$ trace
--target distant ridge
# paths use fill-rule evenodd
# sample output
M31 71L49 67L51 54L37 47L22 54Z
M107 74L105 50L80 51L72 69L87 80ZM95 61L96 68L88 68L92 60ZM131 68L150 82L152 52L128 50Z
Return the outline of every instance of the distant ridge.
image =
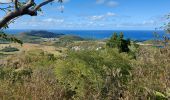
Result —
M66 34L59 33L55 33L47 31L40 30L38 31L33 30L29 32L23 32L18 35L22 37L23 36L33 36L43 38L58 38Z

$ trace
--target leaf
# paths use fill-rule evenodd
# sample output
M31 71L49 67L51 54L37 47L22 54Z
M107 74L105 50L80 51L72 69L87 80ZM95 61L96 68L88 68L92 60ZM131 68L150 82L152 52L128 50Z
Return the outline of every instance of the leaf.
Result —
M167 99L165 95L163 93L156 91L155 90L155 95L158 100L160 100Z

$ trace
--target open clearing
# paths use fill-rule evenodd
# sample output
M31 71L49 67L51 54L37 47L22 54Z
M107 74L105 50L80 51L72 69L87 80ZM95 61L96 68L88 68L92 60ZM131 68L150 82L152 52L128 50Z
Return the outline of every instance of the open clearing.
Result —
M48 46L39 44L25 43L21 46L20 44L12 43L8 44L0 44L0 51L2 48L9 47L7 46L15 47L21 50L17 52L11 52L5 53L7 52L2 52L0 53L7 54L12 54L26 51L35 50L40 49L38 50L43 50L45 52L51 53L55 55L59 55L61 53L58 52L56 47L52 46Z

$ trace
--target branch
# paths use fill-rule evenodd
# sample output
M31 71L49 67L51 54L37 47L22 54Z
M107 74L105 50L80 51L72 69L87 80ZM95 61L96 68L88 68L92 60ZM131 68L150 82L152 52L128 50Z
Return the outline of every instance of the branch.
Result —
M45 0L45 1L34 7L34 4L35 4L34 0L28 0L28 2L22 6L23 7L18 8L18 0L12 0L13 3L14 1L15 9L15 10L11 12L10 12L4 17L0 20L0 29L4 28L3 27L8 25L11 20L16 18L17 17L23 16L24 15L37 16L37 11L43 6L49 3L55 1L53 0ZM59 0L57 1L61 3L63 0ZM33 7L35 8L31 9L31 7Z
M6 13L7 14L9 9L14 8L14 6L7 6L9 7L1 8L0 9L0 10Z
M0 10L7 10L13 8L13 6L9 6L7 7L3 7L5 8L0 7Z
M34 5L35 4L34 0L30 0L21 8L24 9L28 9Z
M18 10L18 0L14 0L15 10Z
M2 29L6 24L7 26L9 22L13 19L20 16L25 15L36 16L37 14L37 12L30 10L16 10L14 11L9 13L4 17L0 20L0 29Z

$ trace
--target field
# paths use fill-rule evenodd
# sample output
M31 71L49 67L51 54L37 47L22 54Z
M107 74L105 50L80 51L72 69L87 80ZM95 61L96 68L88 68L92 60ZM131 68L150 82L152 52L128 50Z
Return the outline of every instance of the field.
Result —
M38 44L29 43L25 43L21 46L20 44L15 43L11 43L9 44L2 44L0 45L0 49L2 49L2 48L10 46L18 48L20 51L16 52L12 52L8 53L2 52L0 53L8 54L12 54L22 52L26 52L32 50L38 50L39 49L44 51L45 52L52 53L56 55L60 54L59 53L59 51L58 53L56 49L58 49L53 46L49 46Z

